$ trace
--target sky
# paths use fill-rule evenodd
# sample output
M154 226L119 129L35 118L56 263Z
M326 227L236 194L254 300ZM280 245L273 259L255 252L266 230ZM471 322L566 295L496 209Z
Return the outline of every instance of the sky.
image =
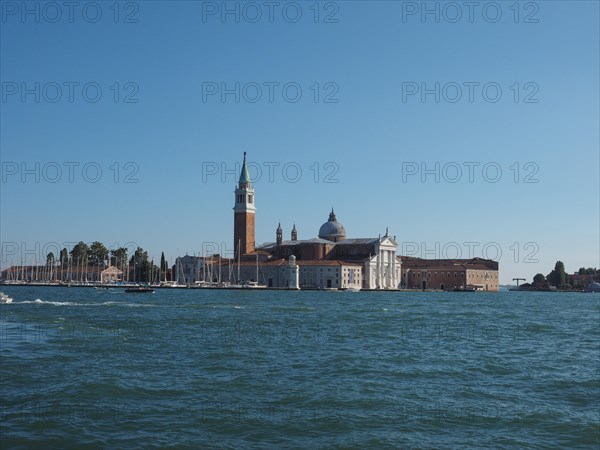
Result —
M571 273L582 267L600 267L599 3L595 1L481 2L393 2L389 1L259 2L141 1L136 2L2 2L0 28L0 149L1 153L0 234L3 267L33 259L44 260L48 251L99 240L110 248L140 246L157 260L163 251L171 263L180 254L200 255L218 247L223 255L232 254L234 190L245 151L256 191L256 242L273 242L279 221L287 237L295 223L300 239L315 238L333 206L349 237L376 237L388 228L399 244L398 254L432 258L485 257L499 261L501 283L550 272L559 259Z

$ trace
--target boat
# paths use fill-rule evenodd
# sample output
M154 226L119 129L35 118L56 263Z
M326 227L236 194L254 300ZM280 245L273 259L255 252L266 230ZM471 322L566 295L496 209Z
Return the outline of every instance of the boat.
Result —
M5 304L13 303L12 302L12 298L2 292L0 292L0 303Z
M144 286L133 286L135 287L130 287L125 289L125 292L130 293L153 293L156 291L153 288Z
M596 282L592 282L588 284L587 289L586 287L587 292L600 292L600 283Z
M250 281L245 283L240 287L247 289L262 289L267 287L264 285L260 285L258 282Z
M453 292L474 292L478 290L475 286L467 286L465 287L458 287L453 289Z

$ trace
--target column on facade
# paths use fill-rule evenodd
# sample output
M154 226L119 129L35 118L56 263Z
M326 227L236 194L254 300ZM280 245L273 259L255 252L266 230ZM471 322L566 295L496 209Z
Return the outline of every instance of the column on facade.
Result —
M383 285L386 290L389 286L388 285L388 279L389 273L387 265L388 251L384 249L383 254L383 262L382 260L383 268Z
M379 288L383 288L383 256L382 252L383 253L381 249L379 249L378 256L378 262L377 260L378 268L378 272L377 287Z
M396 275L396 264L395 252L393 251L391 251L391 255L392 259L391 261L392 281L392 288L397 288Z
M394 277L394 273L392 270L392 251L388 249L388 288L390 289L395 286L393 286Z
M380 261L381 259L381 286L384 290L386 287L386 273L385 260L386 256L385 254L385 250L381 250L380 254L381 256Z
M387 250L385 250L384 253L384 261L383 259L384 268L385 280L384 278L385 288L389 288L389 274L388 259L389 255Z

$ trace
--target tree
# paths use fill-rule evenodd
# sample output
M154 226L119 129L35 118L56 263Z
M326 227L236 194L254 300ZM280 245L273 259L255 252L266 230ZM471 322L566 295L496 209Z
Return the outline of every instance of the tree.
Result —
M109 251L101 242L96 241L91 244L89 251L89 262L94 266L104 265L108 255Z
M546 278L543 274L539 273L534 276L533 281L534 284L541 284L545 282L546 280Z
M128 255L128 251L126 247L122 247L111 251L111 264L119 268L123 269L127 262Z
M563 261L557 261L554 269L547 277L548 282L552 285L560 288L564 287L566 283L566 276Z
M134 281L148 281L149 269L150 261L149 263L148 253L139 246L135 251L130 260L130 270L132 273Z
M563 262L559 261L557 261L555 268L559 275L558 277L559 279L559 287L564 287L566 284L566 275L564 266Z
M46 265L49 267L51 267L55 265L55 257L53 252L49 252L47 256Z
M59 259L61 260L59 261L62 268L64 268L68 265L69 259L69 257L68 252L66 248L63 248L60 252Z
M165 281L167 277L166 275L168 270L168 264L165 258L164 253L165 252L161 252L160 269L160 279L162 280L164 276Z
M85 263L89 252L89 246L82 241L81 241L75 245L71 252L71 257L73 262L77 264Z

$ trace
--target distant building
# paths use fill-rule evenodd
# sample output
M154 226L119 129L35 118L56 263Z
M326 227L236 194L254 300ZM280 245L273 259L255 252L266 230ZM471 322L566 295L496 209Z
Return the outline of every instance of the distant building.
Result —
M574 273L575 274L568 274L567 279L571 285L575 288L580 289L586 289L590 283L592 283L600 281L600 275Z
M185 256L176 258L174 269L176 284L184 285L193 284L198 281L211 280L211 272L207 273L205 262L205 258L201 257L185 255Z
M269 287L288 288L290 284L295 285L294 275L296 271L298 279L297 285L301 289L359 289L363 288L362 271L362 265L358 263L348 262L337 260L300 260L291 255L288 259L280 258L261 262L257 264L249 261L240 262L240 272L239 282L256 282ZM237 276L237 267L233 267L234 280ZM225 275L227 269L223 266ZM295 268L290 270L290 266Z
M409 257L402 257L402 278L401 287L407 289L435 289L444 290L474 288L487 291L499 291L498 262L479 258L467 259L425 259Z
M118 282L123 281L123 271L113 266L109 266L108 268L102 271L100 275L100 279L101 283L114 283Z

